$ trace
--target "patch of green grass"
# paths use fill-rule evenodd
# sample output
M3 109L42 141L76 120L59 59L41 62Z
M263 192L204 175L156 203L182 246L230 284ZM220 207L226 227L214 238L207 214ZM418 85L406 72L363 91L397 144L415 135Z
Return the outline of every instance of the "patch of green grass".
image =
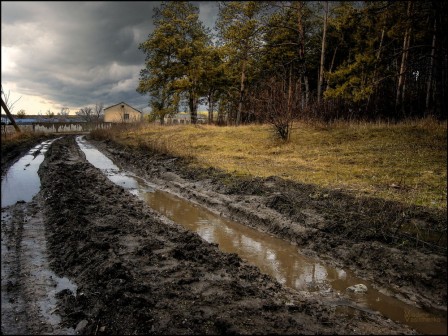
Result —
M202 167L214 167L234 174L264 177L273 175L299 182L348 191L357 195L366 195L418 205L446 209L447 195L447 124L429 120L403 122L399 124L373 123L339 123L323 126L300 123L295 123L290 141L284 144L275 138L269 125L253 125L234 127L179 125L162 126L148 125L139 129L123 131L115 136L117 141L130 146L137 146L165 152L177 156L193 158L192 164Z

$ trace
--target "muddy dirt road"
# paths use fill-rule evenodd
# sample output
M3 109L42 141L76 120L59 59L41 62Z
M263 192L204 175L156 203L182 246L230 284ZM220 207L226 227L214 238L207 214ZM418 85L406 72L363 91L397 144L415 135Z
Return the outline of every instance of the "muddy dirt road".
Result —
M328 263L352 270L361 277L375 282L379 287L390 288L402 300L417 306L447 311L447 272L446 243L447 216L446 211L406 205L380 199L352 196L341 191L320 189L313 186L295 183L274 176L264 179L255 178L250 180L239 178L213 170L192 169L179 159L123 147L110 142L92 142L122 167L150 180L161 188L202 205L224 216L234 219L247 225L272 234L298 245L304 253L319 257ZM429 245L416 241L396 228L413 226L422 235L429 232L438 243Z
M409 328L386 319L379 314L353 305L348 311L338 311L337 307L348 302L334 293L305 293L282 287L275 280L242 261L238 256L221 252L217 247L153 211L136 197L114 184L88 162L77 146L73 136L66 136L51 145L40 168L41 190L29 203L20 202L2 209L2 333L7 334L142 334L219 334L223 333L270 334L414 334ZM308 248L308 253L330 254L331 248L339 258L328 258L329 262L350 265L350 253L356 256L354 263L366 263L359 271L372 279L382 270L384 281L395 281L404 300L413 300L417 304L446 308L446 256L417 250L404 252L380 244L346 240L325 230L329 220L308 208L305 226L298 226L299 213L285 213L285 197L299 190L282 185L283 181L272 179L243 184L239 181L230 181L208 172L189 170L175 159L141 152L132 152L113 143L96 143L98 147L125 167L143 175L161 187L205 205L213 210L286 238ZM360 253L368 247L369 253Z

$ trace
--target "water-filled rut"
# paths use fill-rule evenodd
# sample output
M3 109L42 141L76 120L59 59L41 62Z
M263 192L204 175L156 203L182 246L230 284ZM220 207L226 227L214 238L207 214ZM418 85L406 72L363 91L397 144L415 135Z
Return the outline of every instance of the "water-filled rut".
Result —
M155 185L133 174L123 171L113 162L89 143L82 137L77 137L77 143L90 163L104 172L111 181L121 186L147 203L150 207L177 223L197 233L206 241L217 244L222 251L236 253L244 260L258 267L262 272L270 275L286 286L302 291L318 291L323 293L332 291L336 291L349 296L357 306L367 310L378 311L392 320L406 324L425 334L435 334L446 333L446 317L441 313L424 311L385 294L375 289L372 284L355 276L350 271L331 267L301 254L296 246L265 233L260 232L220 216L184 199L157 189ZM365 284L369 290L365 293L352 293L345 290L349 287L361 283ZM353 308L346 304L337 308L346 313Z
M50 269L45 232L45 225L40 208L43 200L38 196L41 186L38 170L49 147L56 139L44 141L35 146L9 168L2 180L1 191L1 204L2 208L1 221L1 281L2 333L9 334L32 334L34 330L39 334L46 334L51 331L57 334L74 334L74 330L60 325L61 319L58 314L56 293L66 289L76 293L76 284L66 277L60 277Z
M18 201L23 201L28 202L40 191L40 181L37 172L44 159L44 155L48 148L55 139L44 141L31 149L12 166L8 170L5 176L2 180L1 187L1 208L14 204Z

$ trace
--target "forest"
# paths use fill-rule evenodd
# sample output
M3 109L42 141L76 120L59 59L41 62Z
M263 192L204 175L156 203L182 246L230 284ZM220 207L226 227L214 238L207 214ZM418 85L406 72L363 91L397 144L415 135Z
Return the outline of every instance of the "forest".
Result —
M447 81L447 4L441 1L271 1L218 2L218 17L213 29L206 28L199 18L199 8L191 2L163 2L153 10L154 30L138 48L145 54L145 67L141 70L137 92L148 95L152 113L163 123L164 117L188 107L192 123L196 122L199 103L208 105L208 122L220 125L236 125L252 123L272 123L281 138L287 140L293 120L318 120L326 122L337 120L377 120L398 121L410 118L433 117L446 120L445 108Z

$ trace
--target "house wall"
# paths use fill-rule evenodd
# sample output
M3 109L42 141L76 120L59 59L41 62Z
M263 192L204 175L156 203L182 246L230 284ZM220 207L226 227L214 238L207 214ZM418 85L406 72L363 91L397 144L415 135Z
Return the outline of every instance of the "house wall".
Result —
M124 107L120 104L106 109L104 113L104 121L107 122L121 123L124 122L136 122L141 121L142 114L141 113L136 111L130 107L125 104L123 105ZM124 117L125 114L129 114L129 119L125 120Z

